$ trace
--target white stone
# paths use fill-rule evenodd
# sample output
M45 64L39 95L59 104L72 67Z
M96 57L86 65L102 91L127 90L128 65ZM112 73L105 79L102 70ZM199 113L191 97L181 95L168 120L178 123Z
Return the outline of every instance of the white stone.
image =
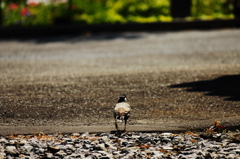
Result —
M19 143L24 145L29 143L28 142L27 140L26 140L21 140Z
M88 137L90 135L88 134L90 133L86 132L82 134L81 137L84 138Z
M65 150L66 148L66 146L64 145L56 145L55 147L61 150Z
M237 156L234 154L230 154L226 157L230 159L235 159Z
M173 136L172 135L172 133L161 133L160 136L169 137Z
M8 142L5 138L1 138L0 141L0 143L7 143Z
M97 145L102 149L102 150L107 151L107 150L104 143L102 144Z
M58 156L63 157L67 155L63 150L59 150L61 151L56 152L54 155Z
M0 152L0 158L5 158L6 157L6 153L2 152Z
M73 133L72 136L74 136L79 137L80 135L80 133Z
M45 156L46 154L46 158L53 158L53 154L51 153L46 153Z
M6 149L7 154L14 155L19 154L19 152L16 148L15 146L7 146Z
M164 154L162 152L158 151L151 151L154 153L154 157L162 157Z
M21 147L23 148L27 151L26 152L30 153L33 148L33 146L29 145L25 145Z
M173 148L169 146L163 146L162 148L165 150L172 150Z
M71 150L74 151L77 149L73 146L74 145L68 144L64 146L66 147L66 148Z

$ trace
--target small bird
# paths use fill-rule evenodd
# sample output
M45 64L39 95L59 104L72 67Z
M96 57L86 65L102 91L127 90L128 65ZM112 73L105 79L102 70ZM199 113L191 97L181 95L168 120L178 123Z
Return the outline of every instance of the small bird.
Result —
M124 94L120 96L116 105L114 109L114 110L115 126L118 131L119 131L119 126L118 128L117 122L123 122L124 120L125 124L124 127L124 131L126 131L126 127L127 121L130 115L131 108L128 102L127 103L126 95Z

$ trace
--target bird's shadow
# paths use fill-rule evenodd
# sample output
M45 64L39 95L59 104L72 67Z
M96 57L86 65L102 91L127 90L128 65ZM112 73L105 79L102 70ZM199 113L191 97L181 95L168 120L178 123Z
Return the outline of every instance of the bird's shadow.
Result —
M224 97L224 100L233 101L240 101L240 75L225 75L227 76L222 76L215 79L210 80L198 81L191 82L178 84L169 86L171 88L187 88L187 91L192 92L206 92L205 95L212 96L217 96Z

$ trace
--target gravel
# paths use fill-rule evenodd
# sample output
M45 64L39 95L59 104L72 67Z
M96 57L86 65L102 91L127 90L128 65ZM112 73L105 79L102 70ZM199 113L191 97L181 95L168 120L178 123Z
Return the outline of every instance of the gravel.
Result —
M162 133L156 132L151 133L143 132L131 132L91 133L86 132L84 133L60 134L59 133L53 134L45 134L41 133L32 135L22 135L0 136L0 158L16 158L27 159L44 158L55 159L62 158L66 159L75 158L103 159L122 158L130 159L131 158L196 158L200 159L205 158L229 158L240 159L240 146L239 141L230 134L218 133L196 133L190 132L178 134L174 134L169 132Z

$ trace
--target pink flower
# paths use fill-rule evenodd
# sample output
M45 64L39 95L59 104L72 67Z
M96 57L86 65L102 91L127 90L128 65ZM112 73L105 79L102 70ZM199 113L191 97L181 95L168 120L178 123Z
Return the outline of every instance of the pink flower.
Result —
M13 10L18 9L19 5L15 3L11 3L8 7L9 10Z
M21 11L21 15L24 16L30 16L30 13L27 7L23 8Z

